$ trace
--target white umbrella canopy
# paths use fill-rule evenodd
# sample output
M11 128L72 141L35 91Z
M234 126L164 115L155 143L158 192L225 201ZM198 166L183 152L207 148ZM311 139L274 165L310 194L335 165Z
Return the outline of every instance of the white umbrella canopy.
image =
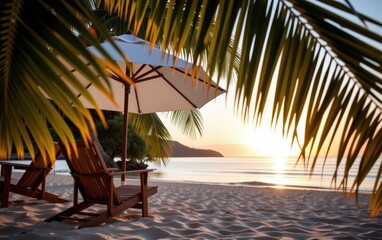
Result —
M197 76L192 76L192 64L162 51L156 47L151 48L149 43L130 34L115 37L115 42L125 55L132 67L128 68L125 60L115 49L110 42L106 42L101 45L116 62L122 70L131 72L126 74L134 81L134 85L132 85L128 99L128 112L141 114L148 113L191 109L200 108L216 97L225 92L225 90L216 85L208 76L202 68L197 72ZM78 79L82 79L83 85L87 87L89 92L95 99L100 109L124 112L125 98L125 82L114 79L110 81L114 98L119 105L118 107L106 97L96 88L83 78L81 74L73 69L73 73ZM96 48L92 46L87 48L98 57L103 57ZM91 108L93 106L87 100L78 96L85 107Z
M82 76L80 72L76 71L75 67L67 66L72 72L82 83L95 100L99 108L105 110L124 112L123 144L122 149L122 169L125 169L127 138L128 113L135 113L139 114L170 111L195 109L200 108L210 101L226 91L212 81L202 68L200 68L193 72L193 64L178 58L170 54L164 52L157 47L153 47L147 42L130 34L116 36L114 42L122 52L124 56L119 53L109 41L101 44L103 48L113 59L126 74L135 82L131 85L117 77L111 76L109 81L114 98L118 105L114 103ZM94 106L73 89L72 89L84 106L88 108L93 108ZM87 48L100 59L104 57L94 46ZM122 175L122 181L126 178ZM88 67L92 68L91 63Z

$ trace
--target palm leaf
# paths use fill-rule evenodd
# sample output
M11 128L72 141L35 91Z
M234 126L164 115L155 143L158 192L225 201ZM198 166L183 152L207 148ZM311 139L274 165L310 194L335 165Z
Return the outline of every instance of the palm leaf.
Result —
M203 131L203 120L200 111L197 109L193 110L191 110L175 111L166 113L167 117L169 117L172 123L181 130L182 130L185 135L195 139L197 135L201 136Z
M83 19L91 19L95 28L99 28L99 32L105 32L93 14L81 2L51 1L42 1L36 0L23 2L8 0L0 2L0 9L3 14L0 24L0 33L1 37L0 48L0 69L1 73L0 82L1 94L0 103L1 107L0 120L1 130L0 159L8 159L14 147L20 157L23 158L24 148L34 155L34 143L43 154L48 153L53 160L55 152L53 142L48 127L52 127L69 150L69 145L74 145L74 138L70 129L63 120L63 114L79 128L84 139L90 136L85 123L85 119L92 119L89 111L77 100L77 96L73 95L71 89L76 88L94 105L102 120L102 113L97 107L94 100L81 85L68 68L68 64L74 67L107 96L112 97L107 79L106 64L111 67L115 65L107 55L108 63L101 62L88 53L85 43L98 45L98 40L91 35L83 23ZM96 72L89 69L88 64L93 65ZM78 55L82 55L84 60L79 60ZM82 38L78 38L75 33L81 34Z
M129 113L129 125L145 142L149 146L149 150L150 156L156 160L156 164L161 165L162 162L165 165L171 155L172 149L171 136L167 129L156 113L146 114L135 114Z

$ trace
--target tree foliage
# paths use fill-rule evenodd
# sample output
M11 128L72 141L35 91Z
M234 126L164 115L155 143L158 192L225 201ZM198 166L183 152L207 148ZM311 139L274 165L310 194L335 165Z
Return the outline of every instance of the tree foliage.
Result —
M113 117L107 118L107 127L106 129L100 121L96 121L96 126L98 134L98 138L100 143L107 154L113 159L116 157L121 157L122 151L122 138L123 120L123 116L117 112ZM126 157L133 160L142 160L148 156L148 148L143 140L129 127L128 130L128 140L127 147L128 151Z

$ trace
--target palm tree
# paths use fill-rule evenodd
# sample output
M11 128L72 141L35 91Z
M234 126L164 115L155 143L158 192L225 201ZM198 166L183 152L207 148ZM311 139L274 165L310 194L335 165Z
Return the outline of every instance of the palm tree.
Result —
M370 203L373 216L382 209L382 164L378 161L382 151L382 74L381 49L375 46L382 42L381 35L368 29L369 24L381 28L382 24L357 12L350 4L327 0L315 1L281 0L206 1L200 0L186 1L111 1L94 1L100 7L126 20L136 35L144 29L146 39L152 42L160 42L162 47L183 55L197 63L206 67L210 75L216 75L218 80L224 77L235 86L237 107L242 109L245 117L254 116L255 121L260 121L267 101L273 102L273 124L282 124L285 135L291 135L301 149L300 159L313 171L319 154L327 156L329 149L334 147L334 142L338 141L337 166L332 179L337 180L340 165L346 165L338 187L347 190L350 168L358 167L358 173L350 189L357 194L360 185L373 166L379 168ZM47 95L58 100L58 104L86 136L87 132L84 127L84 118L88 118L87 110L78 106L80 114L67 106L67 100L75 102L75 97L69 94L57 73L70 78L70 73L65 72L54 54L62 54L65 59L77 64L76 53L87 54L84 45L68 30L68 26L83 34L86 41L97 46L97 40L92 37L83 26L82 19L91 20L97 30L104 32L99 22L81 3L62 3L58 1L27 1L23 2L7 0L0 3L0 8L4 16L1 21L1 85L2 93L0 103L3 111L0 115L1 132L0 157L8 155L13 144L20 150L24 143L30 150L31 138L35 139L39 148L54 151L45 130L32 130L36 126L44 126L45 121L52 124L67 145L73 144L70 132L60 120L59 114L51 110L44 99ZM96 81L108 93L104 79L96 80L78 63L90 80ZM103 64L98 64L100 74L104 78ZM41 17L41 21L32 22L32 15ZM86 56L90 62L97 62L90 56ZM234 54L226 55L230 47ZM75 79L70 79L72 84L76 83ZM107 63L110 69L113 63ZM58 91L58 97L53 96Z

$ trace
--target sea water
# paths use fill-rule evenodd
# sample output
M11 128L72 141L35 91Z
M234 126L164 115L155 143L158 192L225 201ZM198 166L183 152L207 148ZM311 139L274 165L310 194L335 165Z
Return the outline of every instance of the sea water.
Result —
M314 172L310 172L311 161L308 168L303 162L296 163L296 158L281 158L252 157L248 158L234 157L222 157L218 158L212 157L190 157L188 158L170 158L166 164L157 165L150 163L150 168L157 169L149 175L151 179L156 179L173 181L194 182L228 184L258 184L263 183L274 184L280 187L299 187L308 188L331 189L339 185L344 173L344 164L339 164L338 176L336 186L332 180L336 166L336 157L328 157L323 168L324 158L318 158ZM381 157L362 184L360 190L365 192L369 192L373 189L378 169L382 161ZM69 170L65 160L57 160L52 171L55 174L69 174ZM356 176L360 159L358 159L349 173L348 189L349 191ZM30 161L23 161L27 165Z
M221 183L250 184L270 183L282 187L296 187L309 188L332 189L339 186L344 175L344 164L339 164L338 171L337 182L332 181L337 162L335 157L323 158L319 158L313 171L310 169L311 163L296 162L296 158L261 158L257 157L251 158L235 158L225 157L223 158L173 158L164 166L159 167L152 164L149 166L157 169L152 175L153 178L168 180L196 182ZM382 163L382 158L380 158L360 187L361 191L369 192L373 189L378 169ZM357 173L360 159L358 159L349 173L348 186L347 190L350 190Z

